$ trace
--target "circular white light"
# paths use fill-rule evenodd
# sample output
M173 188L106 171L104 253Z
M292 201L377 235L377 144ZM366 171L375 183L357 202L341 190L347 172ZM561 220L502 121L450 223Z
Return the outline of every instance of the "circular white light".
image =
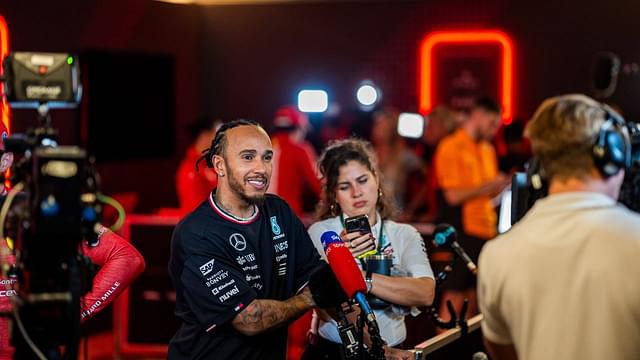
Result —
M370 106L376 103L378 99L378 91L374 86L370 85L361 85L357 91L356 95L357 99L362 105L366 106Z

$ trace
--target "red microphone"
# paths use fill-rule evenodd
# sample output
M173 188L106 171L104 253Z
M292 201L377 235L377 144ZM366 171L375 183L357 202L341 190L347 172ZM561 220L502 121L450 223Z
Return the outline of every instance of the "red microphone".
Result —
M321 239L328 262L338 281L349 298L354 298L357 292L366 293L366 286L360 270L355 262L352 253L348 250L338 234L332 231L326 231L321 237Z
M369 327L369 331L372 336L379 336L379 330L375 315L372 309L366 299L366 285L360 270L355 262L352 254L345 246L338 234L332 231L327 231L320 237L330 266L341 286L349 298L353 298L359 305L367 320Z

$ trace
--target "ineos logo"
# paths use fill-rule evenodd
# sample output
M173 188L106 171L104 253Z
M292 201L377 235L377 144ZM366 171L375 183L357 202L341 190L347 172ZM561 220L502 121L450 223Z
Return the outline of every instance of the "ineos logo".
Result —
M246 249L246 240L242 234L238 233L234 233L229 237L229 241L230 245L234 247L237 251L242 251Z

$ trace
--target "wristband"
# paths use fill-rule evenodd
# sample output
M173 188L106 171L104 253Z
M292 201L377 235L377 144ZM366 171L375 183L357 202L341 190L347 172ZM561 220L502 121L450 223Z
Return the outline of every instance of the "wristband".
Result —
M365 277L366 289L368 294L371 293L373 284L372 283L372 275L371 271L367 271Z

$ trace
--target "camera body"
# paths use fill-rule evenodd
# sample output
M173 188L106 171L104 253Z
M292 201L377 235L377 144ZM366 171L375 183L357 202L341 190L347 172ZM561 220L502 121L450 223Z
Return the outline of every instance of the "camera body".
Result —
M80 297L92 288L93 264L80 251L82 240L93 244L97 239L97 229L101 208L98 202L97 176L92 161L84 150L75 146L58 146L56 129L51 127L50 107L76 107L81 95L77 59L71 54L15 52L3 60L5 95L13 108L37 108L40 126L23 134L15 134L3 139L4 151L13 153L15 159L11 168L11 182L14 186L3 203L9 214L1 226L8 225L14 233L15 271L18 282L14 305L14 317L25 326L14 326L12 340L16 348L16 358L31 358L33 351L27 340L27 333L35 346L56 359L62 344L65 350L64 358L77 359L80 330Z
M3 66L4 71L5 95L12 107L27 108L37 108L40 103L47 102L51 108L67 107L73 107L79 103L82 91L81 84L79 80L79 65L76 57L70 54L62 53L12 52L4 59Z

